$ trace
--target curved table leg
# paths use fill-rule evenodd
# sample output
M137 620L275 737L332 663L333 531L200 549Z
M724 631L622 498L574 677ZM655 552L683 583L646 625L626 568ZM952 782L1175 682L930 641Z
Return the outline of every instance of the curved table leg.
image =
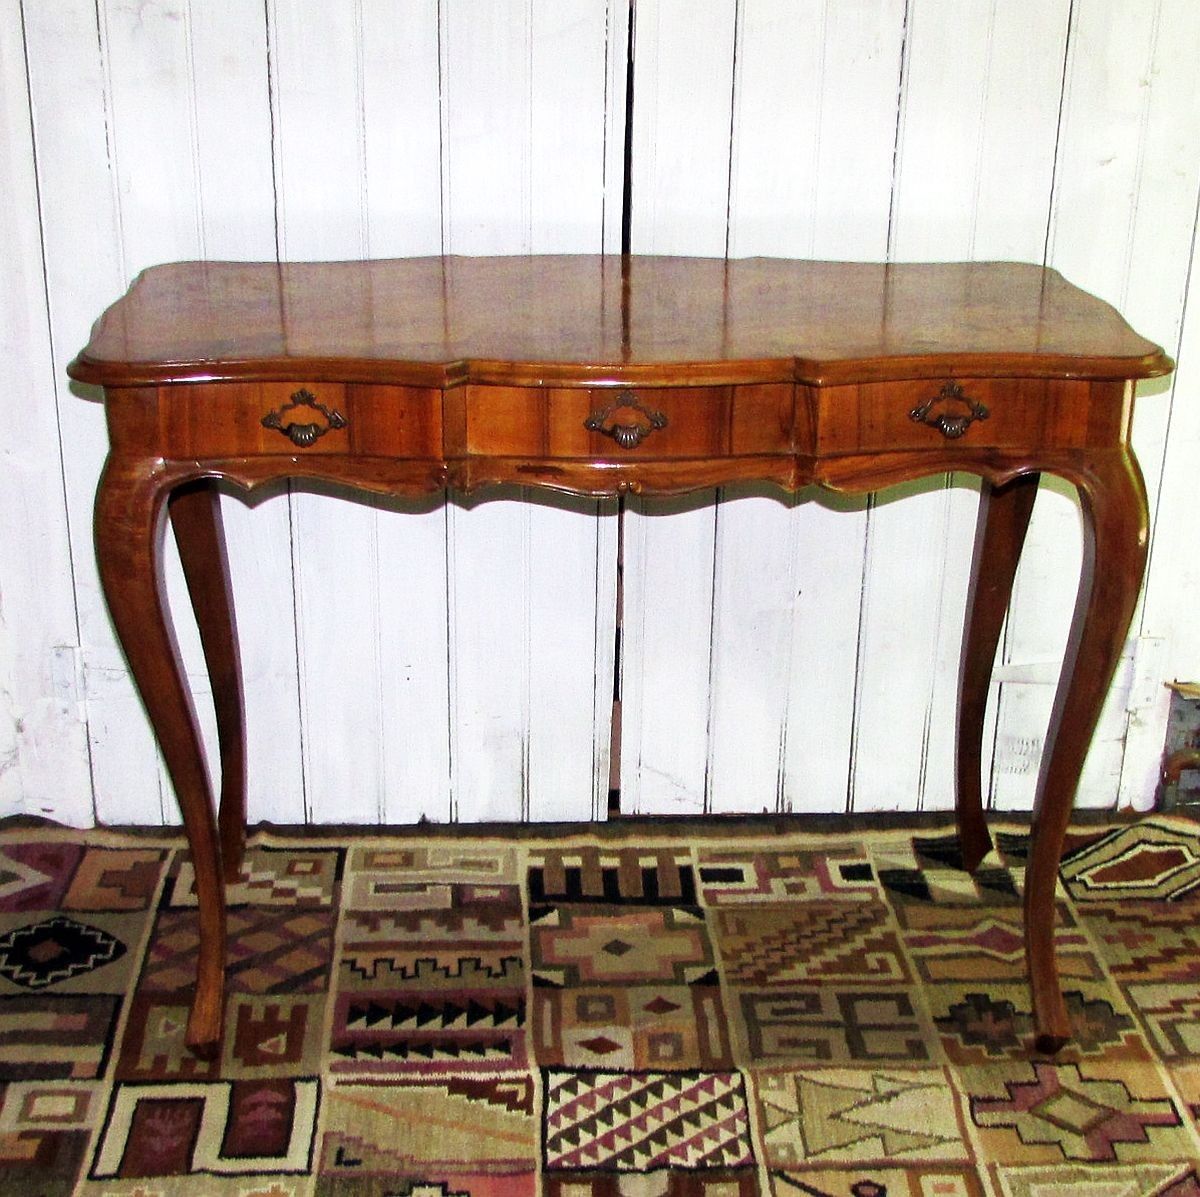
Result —
M240 878L245 840L246 804L246 778L242 679L218 492L210 479L182 486L170 495L169 512L198 626L210 679L216 716L221 767L221 789L218 820L224 881L234 883Z
M959 685L956 751L956 818L963 868L972 873L992 846L983 810L981 770L983 728L991 676L997 648L1037 490L1039 474L1022 475L999 487L983 483L972 566Z
M166 496L171 484L151 462L121 463L110 458L100 482L95 509L95 541L99 572L111 616L164 757L180 805L192 857L199 910L200 941L197 983L187 1028L187 1046L207 1057L214 1055L221 1036L225 947L225 907L220 875L220 857L210 787L195 718L167 611L162 565L163 516Z
M1070 1024L1060 987L1054 951L1055 895L1062 846L1085 757L1131 621L1144 572L1148 540L1148 510L1143 480L1133 456L1125 450L1103 456L1072 480L1079 490L1084 516L1084 559L1074 621L1046 743L1046 754L1039 779L1024 896L1026 956L1032 994L1037 1051L1056 1052L1070 1037Z

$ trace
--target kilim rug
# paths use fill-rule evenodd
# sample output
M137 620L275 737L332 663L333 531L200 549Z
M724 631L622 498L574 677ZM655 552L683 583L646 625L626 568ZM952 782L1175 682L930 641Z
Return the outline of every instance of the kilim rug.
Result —
M956 838L946 830L754 833L669 827L539 838L439 834L327 839L256 836L231 904L226 1031L219 1059L202 1063L182 1043L197 947L193 874L181 840L39 829L0 832L0 1192L28 1197L300 1197L749 1197L977 1197L1200 1197L1200 835L1194 823L1159 817L1072 830L1062 872L1058 946L1075 1038L1055 1059L1034 1057L1020 933L1020 892L1028 836L1010 826L975 878L959 871Z

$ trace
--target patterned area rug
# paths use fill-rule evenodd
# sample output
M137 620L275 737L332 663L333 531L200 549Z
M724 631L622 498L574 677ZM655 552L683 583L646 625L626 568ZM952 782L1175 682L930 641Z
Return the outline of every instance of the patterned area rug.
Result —
M557 838L375 837L336 842L257 836L240 884L232 888L226 1032L218 1060L199 1062L182 1044L197 947L192 873L181 841L39 830L0 834L0 1193L25 1196L222 1197L526 1197L740 1197L755 1193L820 1197L1200 1197L1200 833L1194 824L1155 816L1136 824L1074 829L1062 872L1058 947L1076 1038L1056 1059L1031 1056L1029 998L1023 978L1019 900L1027 836L1010 827L974 879L961 872L952 832L896 831L761 836L671 828Z

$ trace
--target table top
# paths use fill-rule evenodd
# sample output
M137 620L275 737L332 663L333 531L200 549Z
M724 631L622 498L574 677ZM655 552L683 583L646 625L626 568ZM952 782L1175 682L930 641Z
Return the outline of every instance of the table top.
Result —
M1111 306L1066 281L1056 270L1020 263L885 264L748 259L580 256L444 257L325 263L184 262L151 267L98 320L89 343L68 369L74 379L112 387L218 380L307 379L441 386L480 381L522 385L721 384L796 380L814 385L942 376L1128 379L1168 373L1173 364L1160 348L1136 334Z

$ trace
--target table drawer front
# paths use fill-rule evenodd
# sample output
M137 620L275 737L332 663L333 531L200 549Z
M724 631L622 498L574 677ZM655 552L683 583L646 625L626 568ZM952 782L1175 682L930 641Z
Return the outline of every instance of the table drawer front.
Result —
M523 388L499 386L467 386L463 398L465 422L465 452L471 455L571 459L686 459L786 453L792 449L793 385L787 383L737 386L660 388Z
M328 454L440 458L442 446L441 390L435 389L357 384L288 382L284 383L212 383L158 388L159 434L171 455L193 457Z
M815 414L817 453L846 453L912 449L1076 447L1117 442L1121 422L1122 400L1120 384L1044 379L986 379L952 378L852 385L810 389L806 398Z

